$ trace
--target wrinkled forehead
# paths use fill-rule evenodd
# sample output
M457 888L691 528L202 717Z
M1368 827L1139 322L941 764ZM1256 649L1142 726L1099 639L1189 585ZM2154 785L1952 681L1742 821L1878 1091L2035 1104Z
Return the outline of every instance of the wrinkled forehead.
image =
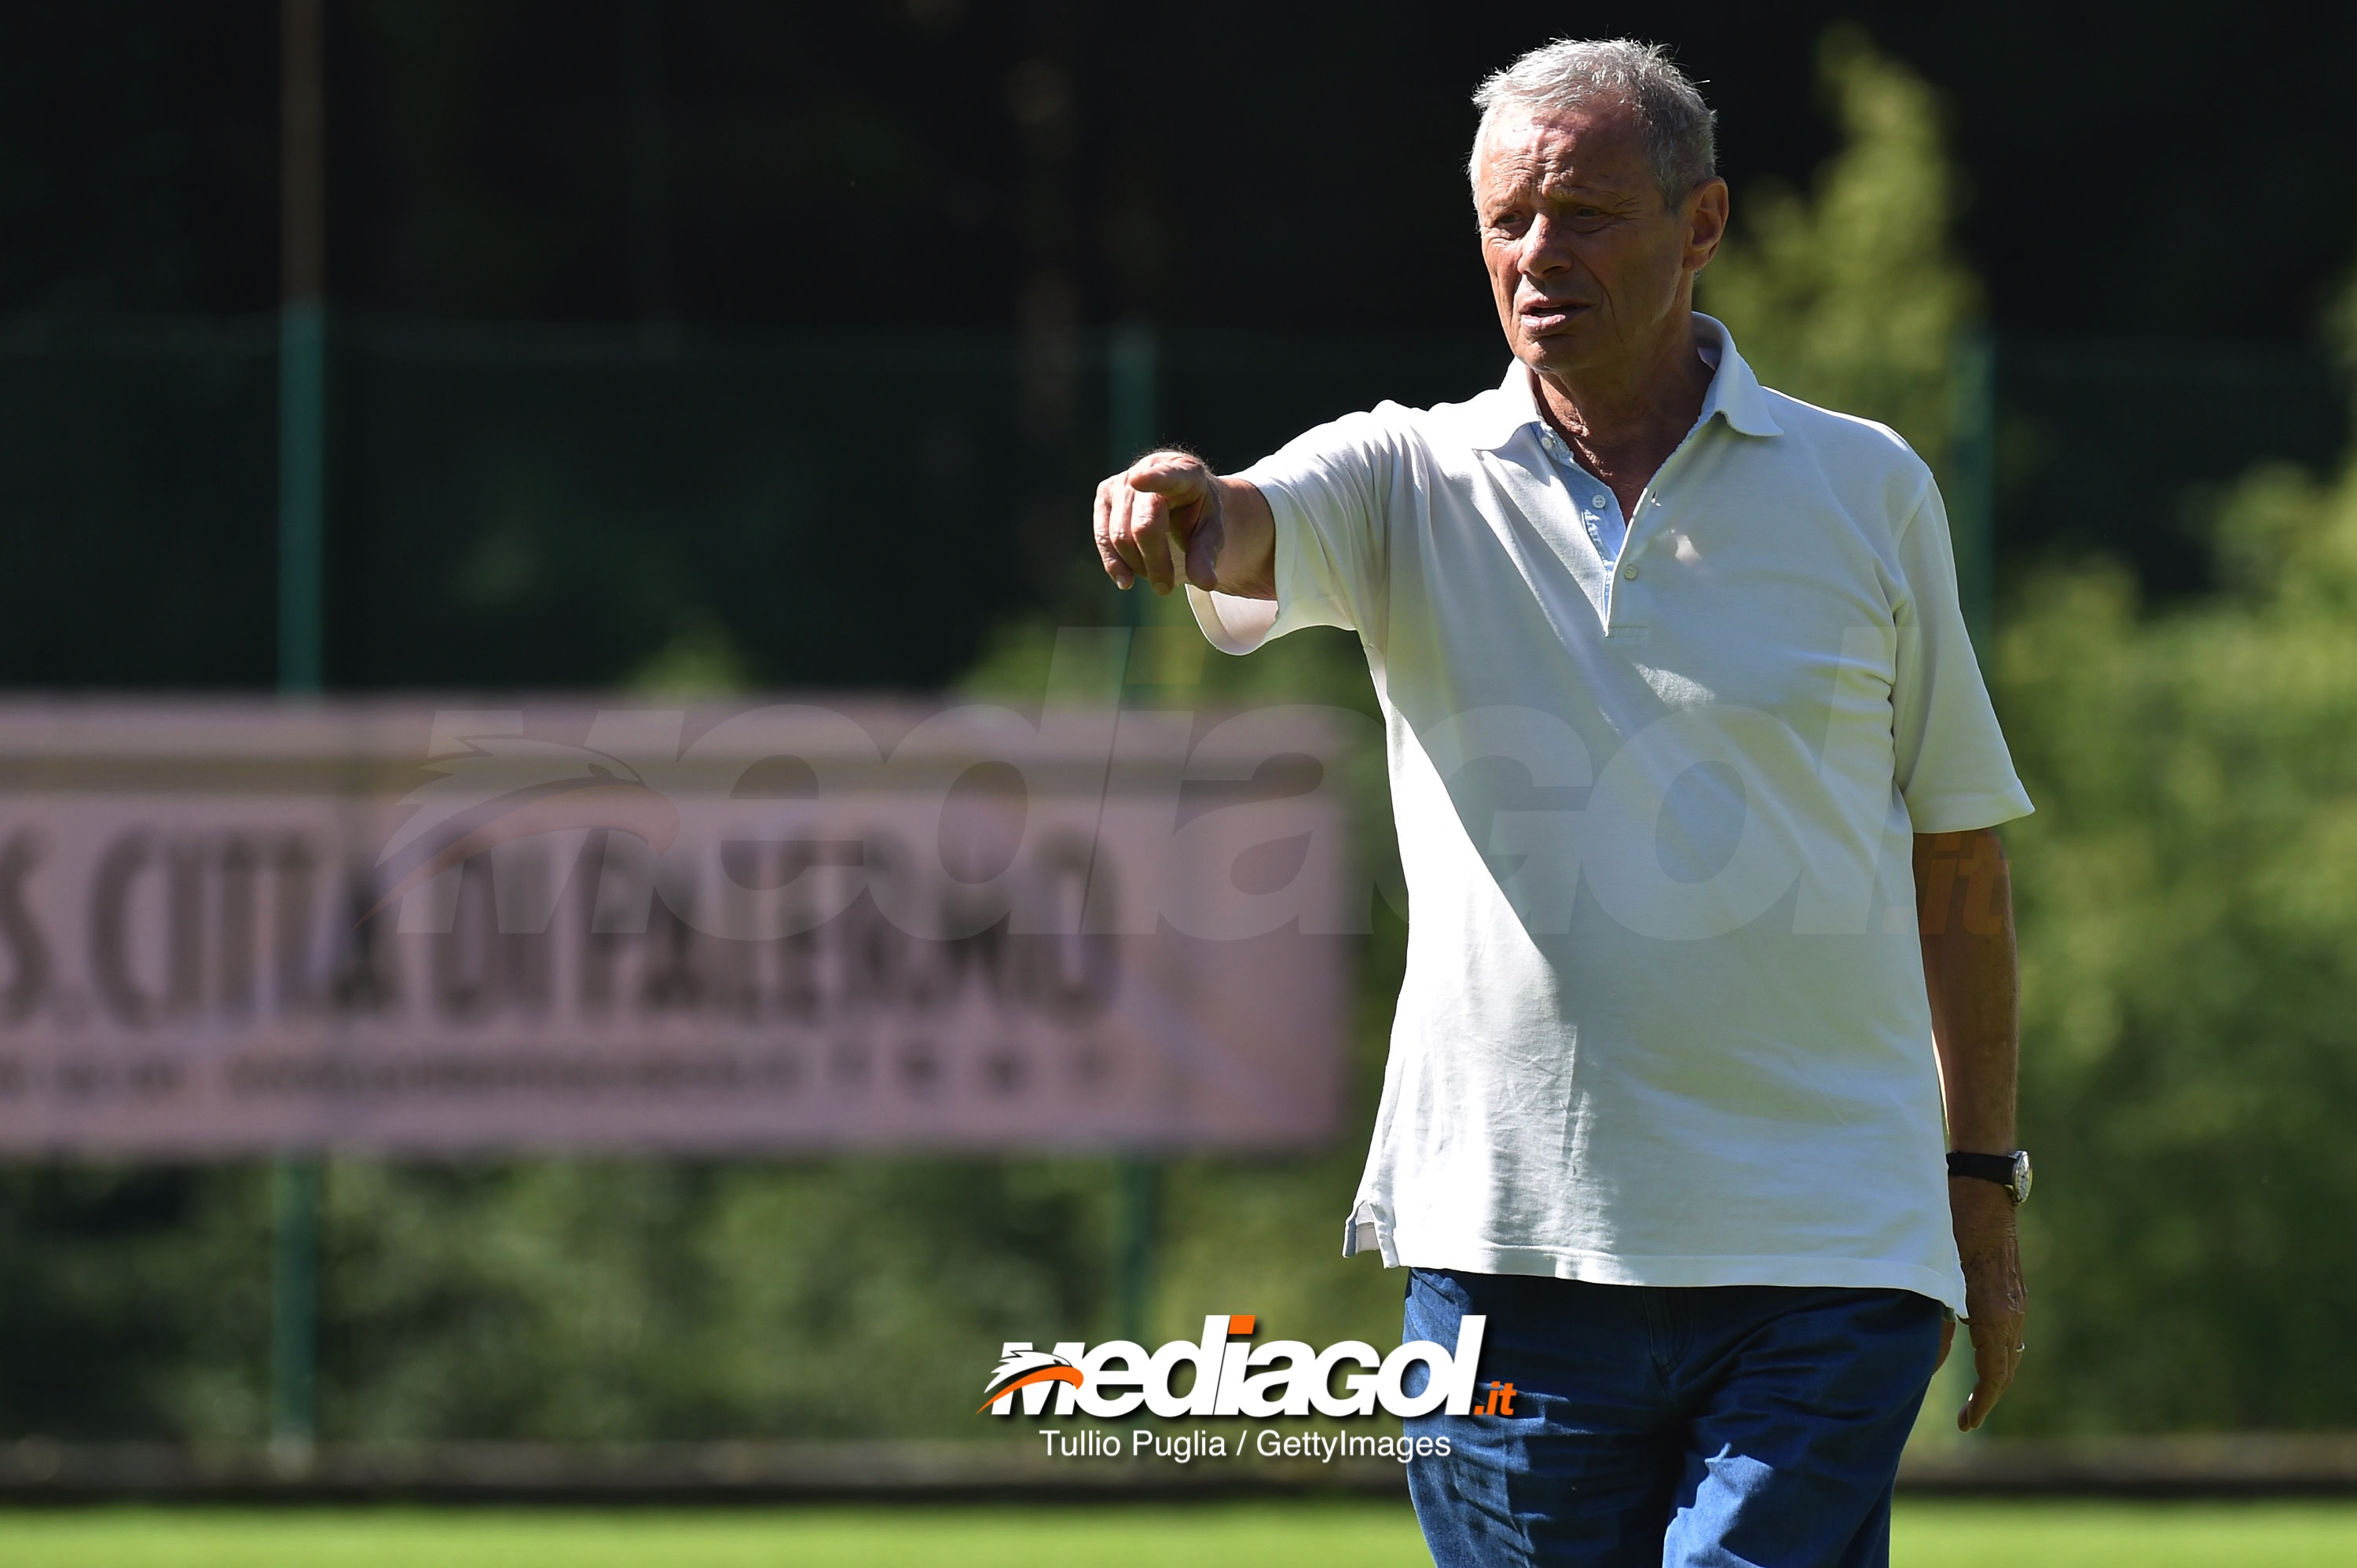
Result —
M1478 195L1519 188L1554 189L1570 188L1629 189L1652 182L1640 120L1634 109L1625 102L1609 101L1570 109L1503 107L1483 125L1477 152L1475 186Z

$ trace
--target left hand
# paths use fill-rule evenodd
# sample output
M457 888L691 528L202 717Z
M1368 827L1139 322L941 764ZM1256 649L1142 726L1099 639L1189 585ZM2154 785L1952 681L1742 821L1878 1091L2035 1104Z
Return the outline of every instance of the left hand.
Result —
M1973 1178L1953 1177L1948 1181L1953 1223L1966 1284L1966 1323L1974 1352L1976 1379L1967 1401L1957 1417L1958 1429L1968 1432L1979 1427L2013 1380L2026 1343L2027 1294L2019 1266L2015 1206L2007 1192L1996 1184ZM1943 1330L1941 1362L1944 1362L1953 1343L1954 1325Z

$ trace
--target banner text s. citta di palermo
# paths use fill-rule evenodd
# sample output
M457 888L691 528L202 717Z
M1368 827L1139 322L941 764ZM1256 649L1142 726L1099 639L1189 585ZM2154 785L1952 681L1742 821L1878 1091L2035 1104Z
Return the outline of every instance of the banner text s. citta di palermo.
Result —
M1237 714L769 703L718 710L609 706L554 700L466 711L403 702L16 703L0 707L0 1149L196 1155L317 1146L384 1150L1286 1147L1324 1139L1338 1116L1352 935L1367 926L1367 891L1350 868L1339 774L1343 731L1322 709L1273 708Z

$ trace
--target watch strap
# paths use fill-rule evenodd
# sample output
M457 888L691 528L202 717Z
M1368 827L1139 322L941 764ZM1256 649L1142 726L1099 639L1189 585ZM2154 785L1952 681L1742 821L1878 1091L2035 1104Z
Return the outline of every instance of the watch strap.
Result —
M1966 1177L1988 1181L2011 1190L2017 1180L2017 1159L2015 1155L1964 1152L1949 1152L1946 1155L1947 1174L1953 1177Z
M2011 1154L1991 1154L1955 1151L1946 1154L1947 1173L1953 1176L1966 1176L2010 1186L2015 1176L2015 1156Z

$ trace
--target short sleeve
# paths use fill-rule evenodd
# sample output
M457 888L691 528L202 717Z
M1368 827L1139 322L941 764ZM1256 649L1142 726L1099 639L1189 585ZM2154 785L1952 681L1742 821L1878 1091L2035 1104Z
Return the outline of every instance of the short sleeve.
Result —
M1260 462L1231 477L1253 483L1268 501L1275 526L1276 599L1269 602L1188 588L1189 602L1206 638L1224 652L1244 654L1274 638L1308 626L1331 626L1365 632L1382 615L1383 520L1399 445L1400 427L1385 416L1395 405L1386 404L1372 413L1352 414L1310 430Z
M1936 485L1927 485L1922 499L1900 531L1897 546L1900 575L1893 708L1895 779L1917 833L1950 832L1990 826L2028 814L2034 809L2016 772L1964 622L1947 518Z

